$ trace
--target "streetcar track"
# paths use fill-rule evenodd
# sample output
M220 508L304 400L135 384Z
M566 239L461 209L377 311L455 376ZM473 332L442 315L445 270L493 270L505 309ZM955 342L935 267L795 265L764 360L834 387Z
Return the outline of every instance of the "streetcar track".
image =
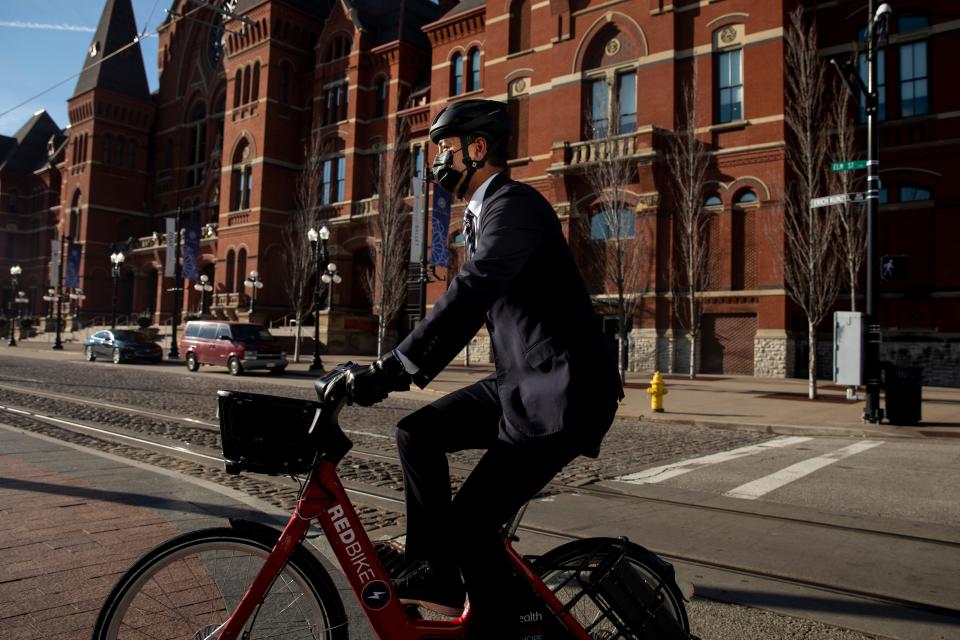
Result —
M609 487L593 486L575 486L558 482L550 482L543 492L551 494L564 493L576 493L637 503L657 504L698 511L704 511L769 521L790 523L810 527L816 527L839 531L951 548L960 548L960 541L941 539L879 529L852 526L833 522L811 521L802 518L776 514L761 513L714 505L694 504L667 498L635 495ZM86 404L163 420L190 424L183 429L196 429L207 433L214 431L217 437L216 446L199 445L211 451L219 447L219 425L182 416L143 410L138 408L71 397L67 395L0 384L0 388L62 401ZM395 466L399 469L400 457L396 455L354 446L348 455L348 463L357 459L379 460ZM449 462L449 469L455 484L463 480L473 468ZM383 439L394 440L391 436L353 429L343 429L346 434ZM181 446L173 448L184 453L199 455L220 462L222 458L215 458ZM155 441L142 440L154 446L167 446ZM347 477L356 470L345 468L343 475ZM102 433L113 433L107 430Z
M769 580L830 592L835 594L867 599L884 604L908 608L951 618L960 618L960 610L919 601L831 584L827 582L791 576L778 572L753 569L735 564L719 562L699 557L648 547L653 552L669 560ZM751 513L727 508L685 504L678 501L630 495L604 488L574 487L552 484L552 488L592 495L647 502L663 503L679 507L725 512L740 516L758 517L799 523L810 526L820 526L864 534L885 536L921 543L956 547L960 545L954 542L828 523L809 522L787 517ZM212 462L222 462L222 458L209 455L183 447L170 445L131 436L114 431L4 405L0 405L0 412L8 412L64 428L85 431L101 436L120 438L138 445L165 449L183 456L201 458L207 466ZM402 506L404 502L395 491L379 490L374 486L363 489L345 487L346 491L356 496ZM521 524L519 531L569 541L579 540L588 537L538 526ZM350 452L362 457L382 459L391 463L400 461L396 457L381 453L355 449ZM464 472L469 470L451 465L451 470ZM111 406L115 410L124 410L118 406Z

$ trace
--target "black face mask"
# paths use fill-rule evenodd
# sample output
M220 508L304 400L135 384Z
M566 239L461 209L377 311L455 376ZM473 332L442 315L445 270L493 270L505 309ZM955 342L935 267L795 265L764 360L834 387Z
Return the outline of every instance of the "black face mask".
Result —
M431 169L434 180L442 187L446 190L452 193L460 182L464 174L453 167L454 151L448 150L437 154L434 159Z
M459 183L460 187L456 194L458 198L463 199L471 179L475 172L485 164L485 159L473 160L467 153L467 149L471 141L469 137L460 136L461 145L460 149L444 151L436 155L432 164L431 171L435 181L442 187L452 193ZM466 168L465 177L463 172L459 171L453 167L454 154L461 150Z

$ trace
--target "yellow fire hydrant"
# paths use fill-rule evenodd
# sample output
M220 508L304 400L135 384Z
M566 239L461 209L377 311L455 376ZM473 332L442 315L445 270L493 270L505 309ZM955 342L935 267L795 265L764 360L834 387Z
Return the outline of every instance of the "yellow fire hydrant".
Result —
M646 391L651 397L651 409L655 412L664 412L663 403L663 396L668 393L661 375L659 371L655 371L650 386Z

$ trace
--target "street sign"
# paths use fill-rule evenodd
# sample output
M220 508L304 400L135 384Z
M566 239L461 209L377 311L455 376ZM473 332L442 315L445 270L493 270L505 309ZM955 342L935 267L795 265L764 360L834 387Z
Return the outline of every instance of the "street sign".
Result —
M861 203L866 201L866 194L861 192L851 192L853 193L838 194L812 199L810 201L810 208L818 208L822 207L840 205L848 203Z
M866 169L867 165L867 160L850 160L852 161L831 162L831 170L834 172L839 172L853 170Z

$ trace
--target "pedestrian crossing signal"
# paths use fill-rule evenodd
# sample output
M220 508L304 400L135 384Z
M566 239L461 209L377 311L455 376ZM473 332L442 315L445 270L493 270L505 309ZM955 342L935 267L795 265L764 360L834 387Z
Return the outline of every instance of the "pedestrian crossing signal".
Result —
M909 265L908 256L903 255L889 256L890 255L881 257L880 271L881 279L886 280L900 280L908 278L909 274Z

